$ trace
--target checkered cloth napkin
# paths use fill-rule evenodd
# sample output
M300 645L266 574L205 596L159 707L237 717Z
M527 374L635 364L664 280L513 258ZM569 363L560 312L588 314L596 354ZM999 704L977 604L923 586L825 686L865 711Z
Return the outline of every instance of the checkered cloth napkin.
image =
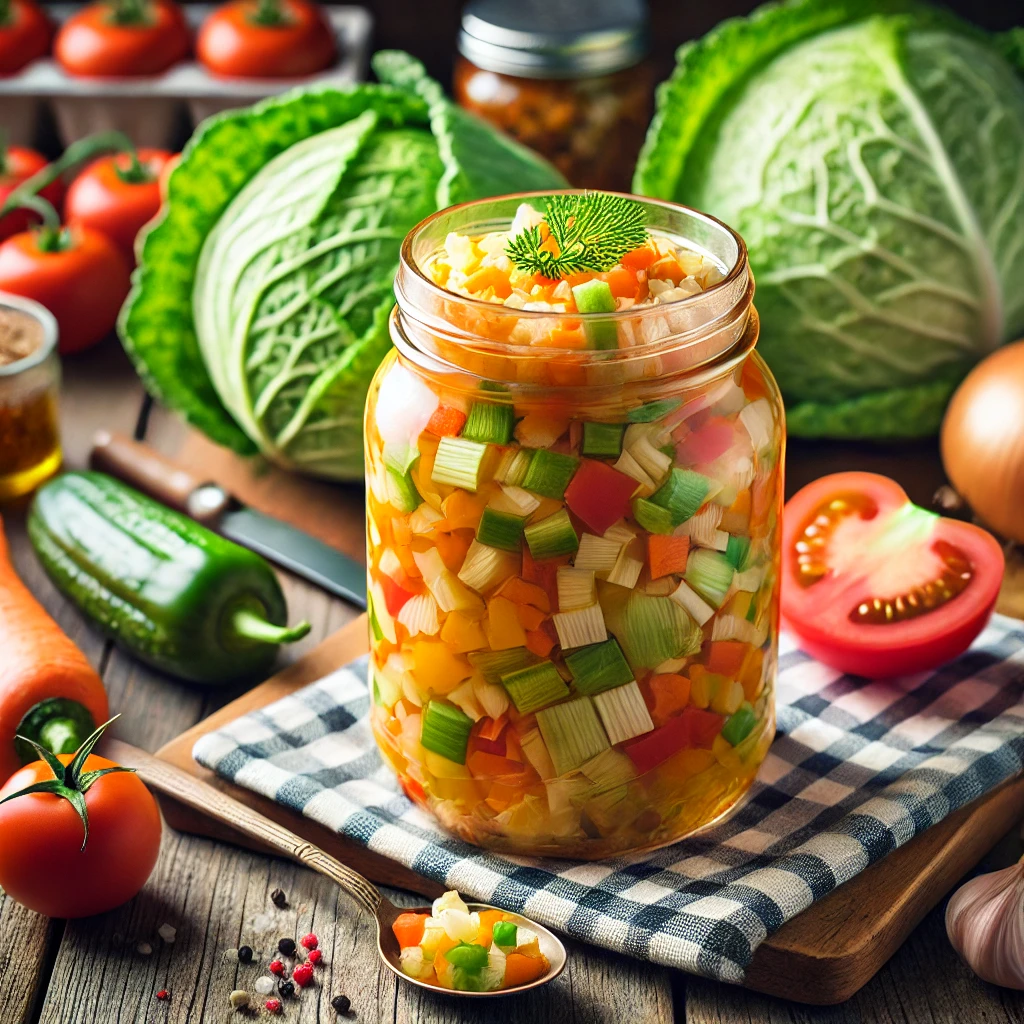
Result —
M741 982L756 946L782 924L875 861L1024 767L1024 623L997 615L968 652L939 671L884 683L844 676L812 660L783 638L778 686L779 733L747 802L729 821L697 837L655 852L596 863L516 858L484 852L439 831L431 818L406 799L377 753L368 720L367 659L362 658L302 690L199 740L194 758L226 778L299 811L314 820L470 897L523 913L578 939L644 959L731 982Z

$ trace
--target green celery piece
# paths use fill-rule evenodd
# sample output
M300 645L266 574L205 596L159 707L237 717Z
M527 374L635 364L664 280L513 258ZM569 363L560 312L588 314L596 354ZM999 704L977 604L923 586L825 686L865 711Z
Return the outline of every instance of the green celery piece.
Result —
M534 451L521 485L525 489L543 496L562 501L566 489L579 466L579 460L573 456L552 452L545 449L538 449Z
M637 423L653 422L673 411L681 406L681 399L675 398L649 402L630 410L627 414L627 418L630 422Z
M757 721L756 713L750 703L744 702L736 712L726 720L722 728L721 735L731 746L735 747L750 735Z
M384 635L375 611L371 595L367 592L367 601L369 621L372 633L374 637L375 641L379 642L383 639Z
M483 512L477 527L476 538L480 543L503 550L514 551L520 550L525 520L510 513L506 513L487 507Z
M746 536L729 534L725 556L734 569L741 572L746 566L752 541Z
M639 525L651 533L668 535L672 533L676 525L669 510L647 499L635 498L632 503L633 517Z
M685 581L702 597L716 608L721 607L734 577L734 568L724 554L707 549L700 548L690 551L684 576Z
M481 468L487 452L487 445L463 439L464 438L441 437L436 453L431 475L432 481L458 487L473 492L478 489Z
M473 726L473 720L456 706L441 701L431 700L422 712L421 736L420 740L423 747L458 764L464 764L469 737Z
M689 519L698 511L712 487L712 482L705 476L694 471L681 469L674 467L665 483L651 496L650 501L669 510L674 527Z
M453 966L468 970L477 971L488 965L488 951L483 945L460 942L459 944L446 952L445 957Z
M569 696L569 689L553 663L547 661L501 676L501 682L521 714L527 714L552 704Z
M575 688L579 693L591 696L612 688L624 685L632 681L634 677L618 643L614 638L602 643L580 648L565 656L565 662L572 676Z
M526 648L520 647L493 652L489 651L469 652L468 658L472 666L489 682L499 684L502 676L539 663L541 659Z
M564 508L546 518L525 528L524 533L532 558L539 560L573 553L578 549L579 541L567 511Z
M572 291L578 311L583 314L615 312L616 306L615 299L607 282L599 279L593 279L573 287Z
M537 711L537 723L550 755L557 774L562 775L574 770L610 746L607 736L600 722L592 700L585 696Z
M511 441L514 427L514 414L511 406L493 403L475 402L471 406L467 420L461 433L462 438L476 442L506 445Z
M510 389L506 384L495 381L484 380L479 384L479 390L497 393L506 393L510 391Z
M492 941L500 948L504 948L515 947L517 943L517 926L514 922L506 921L499 921L494 924L492 932Z
M383 449L383 458L388 479L388 490L390 502L401 512L407 513L415 510L423 501L412 478L411 471L420 458L419 449L411 445L386 443Z
M617 458L621 455L625 424L613 424L590 422L583 422L582 455L592 457L600 457Z
M521 448L515 451L503 481L510 486L521 486L532 462L533 450Z

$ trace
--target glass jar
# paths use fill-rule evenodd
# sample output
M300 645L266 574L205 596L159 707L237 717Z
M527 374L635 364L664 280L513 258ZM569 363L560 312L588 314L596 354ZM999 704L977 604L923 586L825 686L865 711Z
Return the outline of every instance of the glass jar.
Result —
M651 115L654 81L653 66L644 58L647 51L646 12L640 0L607 0L585 5L546 0L514 5L492 0L478 0L465 8L454 75L454 94L457 102L552 161L573 186L627 192Z
M59 469L62 459L59 431L58 402L60 367L57 351L58 330L56 321L48 310L32 300L0 293L0 501L13 499L28 493Z
M723 275L720 282L684 300L599 314L532 312L467 298L436 286L424 269L451 231L472 236L508 228L519 203L540 197L514 196L454 206L422 222L404 241L391 326L394 347L370 386L365 418L373 731L409 797L470 843L511 853L595 859L669 844L720 820L748 790L774 736L784 425L780 392L754 348L759 331L743 240L719 221L681 206L644 199L649 229L710 257ZM702 481L694 512L678 527L650 522L637 496L659 497L650 487L616 497L624 451L644 459L657 489L671 481ZM468 422L516 424L498 443L465 442ZM580 334L602 338L603 348L557 348L558 339ZM519 504L521 534L494 533L495 522L509 523L509 500ZM454 449L471 453L471 469L448 460ZM624 501L625 515L609 527L606 521Z

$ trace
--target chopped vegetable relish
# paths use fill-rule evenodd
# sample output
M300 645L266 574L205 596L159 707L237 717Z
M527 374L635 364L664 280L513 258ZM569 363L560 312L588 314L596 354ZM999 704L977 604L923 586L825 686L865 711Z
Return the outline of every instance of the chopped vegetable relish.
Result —
M517 924L515 918L496 910L471 912L455 891L449 891L434 901L431 914L403 913L393 923L393 931L399 943L401 968L406 975L429 984L462 991L492 991L523 986L546 974L550 965L540 948L538 934Z

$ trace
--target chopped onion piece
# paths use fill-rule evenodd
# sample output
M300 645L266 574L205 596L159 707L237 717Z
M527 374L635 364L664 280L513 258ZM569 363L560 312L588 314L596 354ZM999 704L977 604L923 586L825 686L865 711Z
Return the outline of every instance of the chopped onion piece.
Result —
M601 606L596 603L591 606L569 612L559 613L552 616L561 646L565 650L605 641L608 637Z

